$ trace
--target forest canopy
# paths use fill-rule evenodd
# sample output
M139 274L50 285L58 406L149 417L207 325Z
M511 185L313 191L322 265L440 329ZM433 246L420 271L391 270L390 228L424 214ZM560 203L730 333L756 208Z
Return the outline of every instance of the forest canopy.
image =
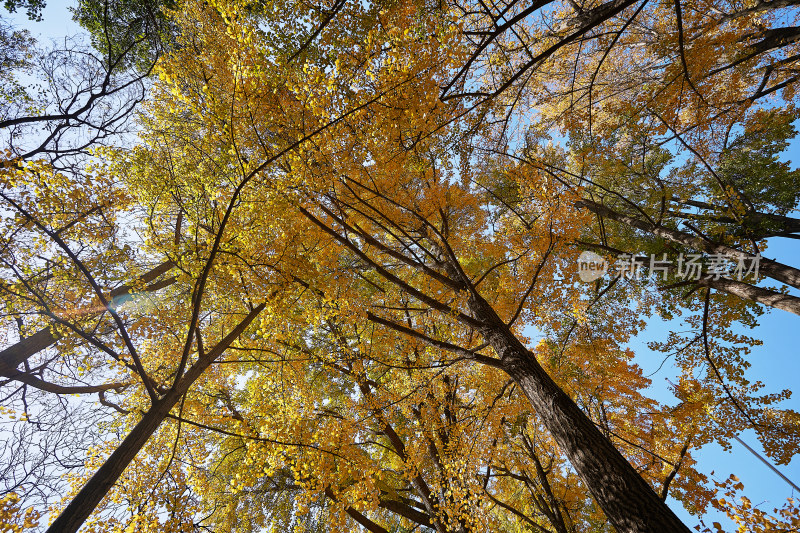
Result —
M797 133L800 15L797 0L371 0L367 1L79 0L69 10L84 34L49 44L0 18L0 374L0 530L67 532L322 531L415 532L719 532L721 514L740 531L792 531L800 527L800 508L793 499L773 510L760 507L734 471L714 480L705 474L698 451L713 443L728 449L744 430L754 431L770 465L788 465L800 450L800 414L784 406L792 390L775 390L749 371L761 324L782 312L800 320L800 265L771 253L769 244L800 238L800 171L781 156ZM655 393L629 345L642 338L674 366L669 399ZM8 0L4 7L36 20L48 17L44 2ZM646 337L650 320L667 320L667 337Z

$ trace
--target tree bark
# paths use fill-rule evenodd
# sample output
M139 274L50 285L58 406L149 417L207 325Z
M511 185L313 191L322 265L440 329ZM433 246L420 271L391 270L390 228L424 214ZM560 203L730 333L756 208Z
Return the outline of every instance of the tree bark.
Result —
M690 533L689 529L685 526L588 417L550 377L497 314L489 303L481 296L461 269L455 256L449 248L438 250L449 278L470 293L468 304L471 315L449 309L433 298L412 287L372 259L355 244L329 227L304 208L299 209L309 220L353 252L385 279L409 295L478 331L499 356L499 361L493 361L492 366L501 368L512 378L528 398L546 428L550 432L614 527L621 533Z
M43 391L58 394L82 394L103 392L114 389L119 389L124 388L130 384L119 382L115 382L98 385L62 385L46 381L30 374L22 373L18 373L9 377L11 379Z
M22 363L35 354L56 343L60 337L53 333L50 327L46 327L29 336L22 339L18 342L0 352L0 374L7 377L17 373L17 367Z
M433 528L432 522L428 514L422 512L402 502L389 498L380 500L378 506L385 509L425 527L429 528Z
M155 401L152 406L118 447L114 451L49 527L46 533L72 533L76 532L105 496L150 437L158 428L178 401L211 364L215 360L230 346L265 307L263 303L251 311L234 330L225 337L211 350L199 358L197 362L188 369L180 381L161 398Z
M506 326L488 303L474 292L468 303L475 317L486 325L480 332L500 357L500 366L515 382L526 395L541 421L551 434L616 530L621 533L659 533L676 532L689 533L689 529L685 526L588 417L550 377L535 358Z
M347 505L344 510L351 518L371 533L390 533L387 529L374 522L355 509ZM326 496L335 502L339 502L335 496L330 488L326 488L325 491Z
M717 279L709 277L692 280L687 280L662 288L663 289L680 286L697 286L708 287L751 301L800 315L800 298L740 281L721 277ZM586 246L617 254L626 253L621 250L602 244L579 241L576 243ZM648 258L635 258L639 262ZM675 269L671 265L669 269Z
M741 298L786 311L800 316L800 298L755 286L750 284L724 278L716 279L706 278L696 281L700 286L706 286L734 295Z

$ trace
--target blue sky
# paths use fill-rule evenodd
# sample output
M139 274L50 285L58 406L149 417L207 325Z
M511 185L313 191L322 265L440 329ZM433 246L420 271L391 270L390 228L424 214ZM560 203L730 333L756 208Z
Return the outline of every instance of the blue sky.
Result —
M797 349L800 338L800 317L781 310L770 310L760 318L758 327L745 332L763 341L763 345L754 347L748 359L752 365L747 374L751 381L761 380L764 384L763 394L795 389L800 377L800 357ZM694 454L699 470L717 481L723 481L731 474L735 474L745 486L745 492L755 507L768 512L783 505L788 497L800 498L795 490L740 444L734 441L730 450L724 450L717 444L708 445ZM666 338L670 324L655 319L650 321L647 330L630 344L636 354L636 360L646 376L656 371L664 358L663 353L651 351L646 345L647 341ZM773 238L763 256L794 266L800 265L800 241L782 238ZM677 375L676 369L668 363L651 377L654 396L665 403L675 403L667 381ZM796 485L800 485L800 458L796 457L789 465L781 465L776 467ZM784 153L782 159L793 163L795 169L800 161L800 136L797 136ZM741 439L765 457L764 451L753 430L747 429L738 434ZM672 499L672 507L691 528L699 522ZM729 531L735 531L736 526L724 516L709 514L706 524L718 521ZM800 411L800 391L795 396L780 404L781 408ZM794 125L800 130L800 122Z
M20 9L14 14L10 14L4 9L0 8L3 16L11 19L20 28L28 29L34 37L45 39L57 39L76 34L83 31L73 20L68 8L73 3L71 2L49 0L43 12L43 20L38 22L29 21L25 15L25 9Z
M749 333L763 341L764 345L753 348L750 358L752 366L748 374L751 380L761 380L765 385L764 393L794 388L800 375L800 359L796 350L800 331L800 317L778 310L773 310L761 317L760 326ZM733 442L731 450L725 451L716 445L709 445L694 455L700 470L719 481L726 479L733 472L741 479L753 504L766 511L779 507L790 497L800 497L790 486L738 443ZM29 29L33 36L45 41L52 39L57 40L82 31L73 21L65 3L51 0L44 11L43 22L29 22L22 12L11 16L18 27ZM645 344L649 340L665 338L670 325L653 320L643 334L630 345L637 354L636 360L646 375L656 371L663 359L663 354L650 351ZM800 265L800 242L788 239L774 239L765 255L791 265ZM658 399L666 403L674 403L666 379L673 379L676 374L675 368L668 363L652 376L654 393ZM791 464L777 467L796 484L800 484L800 459L795 459ZM800 141L796 138L784 155L785 159L800 163ZM752 430L745 430L739 436L763 455L763 449ZM676 502L672 501L672 507L691 528L697 523L697 519L691 516ZM784 403L782 407L800 411L800 393ZM727 530L734 531L736 526L723 517L715 517L705 522L720 521Z

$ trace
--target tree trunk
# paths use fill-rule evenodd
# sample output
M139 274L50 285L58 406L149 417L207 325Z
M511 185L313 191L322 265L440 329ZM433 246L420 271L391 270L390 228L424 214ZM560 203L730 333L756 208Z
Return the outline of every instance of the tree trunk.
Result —
M717 280L710 276L694 280L688 280L672 285L672 287L684 285L696 285L713 288L719 291L728 293L737 297L800 315L800 298L740 281L721 277ZM577 241L577 244L595 248L620 255L626 252L606 245L581 241ZM669 265L670 270L674 270L674 266ZM636 258L637 262L642 258Z
M105 496L150 437L157 429L178 401L211 364L215 360L236 340L252 321L264 308L266 304L261 304L250 312L241 323L216 346L197 361L184 375L180 381L161 398L157 400L124 440L114 451L49 527L46 533L72 533L76 532Z
M59 337L53 333L50 327L46 327L12 345L0 352L0 375L5 376L10 376L17 373L17 367L22 363L35 354L56 343Z
M541 421L551 434L616 530L621 533L663 533L676 532L689 533L689 529L685 526L588 417L550 377L540 365L531 352L525 348L482 297L474 293L470 301L470 307L476 318L487 325L481 333L500 357L500 365L526 395Z
M697 281L698 285L712 287L717 290L731 294L741 298L786 311L800 316L800 298L734 280L723 278L715 280L710 278L706 278Z
M455 254L441 247L436 251L441 256L451 284L458 284L462 290L471 292L468 303L472 316L448 308L435 299L409 285L375 261L346 237L338 233L315 217L307 210L300 208L301 212L312 222L353 252L380 275L409 295L437 310L449 314L467 326L475 328L500 357L499 361L492 361L492 366L499 366L510 376L526 395L545 426L585 483L600 507L617 530L622 533L689 533L690 531L677 517L594 424L556 384L500 318L492 307L477 291L461 269ZM380 322L373 314L370 320ZM471 354L474 360L478 361L476 354Z

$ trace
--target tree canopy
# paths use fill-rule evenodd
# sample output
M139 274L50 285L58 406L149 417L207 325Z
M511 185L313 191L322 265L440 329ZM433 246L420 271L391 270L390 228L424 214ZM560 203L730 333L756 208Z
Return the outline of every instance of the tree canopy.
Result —
M772 513L753 506L734 472L722 483L705 476L696 452L711 442L727 447L743 429L754 429L771 462L788 465L800 447L800 414L781 405L793 391L774 391L747 373L765 311L800 315L800 269L768 253L770 239L798 239L800 172L779 158L794 135L799 54L796 1L506 1L257 2L184 0L79 2L71 11L90 37L49 50L3 21L0 38L8 50L0 66L2 165L0 413L6 420L0 525L14 532L39 522L50 531L429 531L644 532L689 531L666 502L671 495L709 532L724 529L705 520L710 510L725 513L744 531L790 530L800 525L800 510L792 499ZM654 317L683 318L684 326L650 343L676 363L671 402L655 395L628 345ZM584 283L577 276L586 251L610 269ZM37 17L40 3L8 3Z

